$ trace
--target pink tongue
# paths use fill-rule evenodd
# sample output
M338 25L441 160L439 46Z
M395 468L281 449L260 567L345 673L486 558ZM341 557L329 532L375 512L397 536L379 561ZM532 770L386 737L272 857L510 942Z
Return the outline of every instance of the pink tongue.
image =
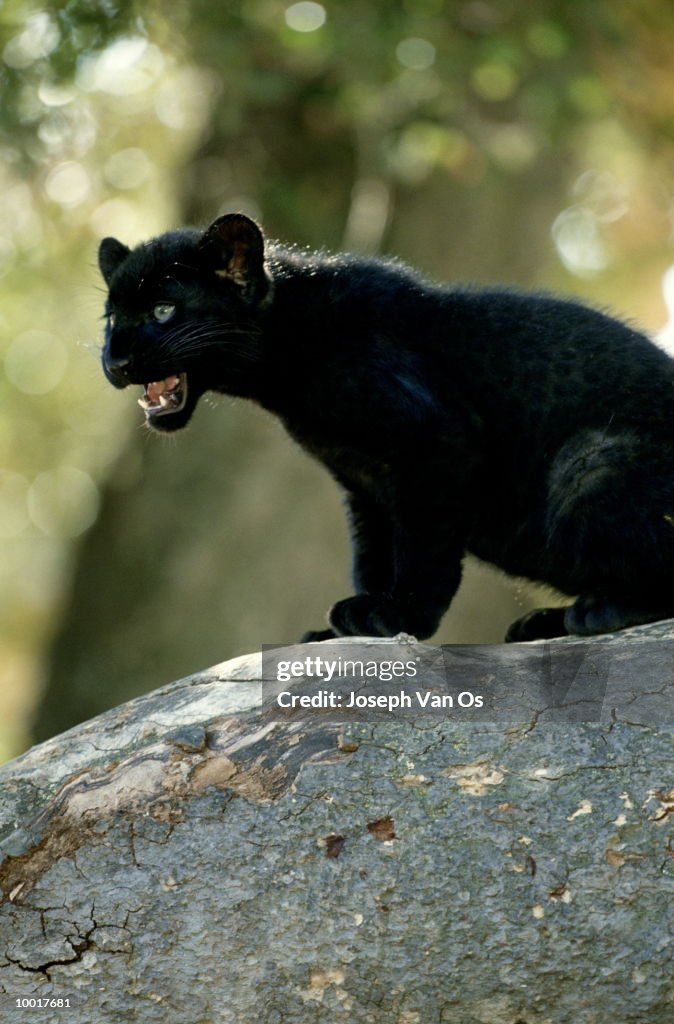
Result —
M146 385L146 392L149 399L153 404L159 404L160 396L166 392L174 389L179 383L179 377L174 375L162 381L156 382L151 382Z

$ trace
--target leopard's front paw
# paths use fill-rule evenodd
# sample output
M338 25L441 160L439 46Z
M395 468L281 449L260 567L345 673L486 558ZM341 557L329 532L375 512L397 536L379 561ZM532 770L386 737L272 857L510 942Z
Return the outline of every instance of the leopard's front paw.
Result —
M360 594L335 603L329 614L329 622L335 632L341 636L394 636L405 630L405 623L398 607L392 599L384 595Z

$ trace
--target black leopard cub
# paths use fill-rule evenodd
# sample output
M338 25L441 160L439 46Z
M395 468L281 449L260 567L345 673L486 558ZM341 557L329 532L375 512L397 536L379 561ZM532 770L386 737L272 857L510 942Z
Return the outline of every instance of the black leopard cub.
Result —
M201 395L209 390L252 399L280 418L293 438L325 465L346 494L354 549L354 595L336 603L329 613L329 629L306 634L307 640L346 635L433 635L459 584L463 557L468 551L514 575L544 582L576 598L568 608L535 610L512 625L507 640L601 633L674 615L674 361L637 330L576 302L535 294L439 286L395 261L303 251L264 241L257 224L241 214L220 216L205 232L189 229L170 232L131 249L111 237L101 242L98 262L109 289L103 367L114 386L144 385L140 403L151 428L170 432L186 426Z

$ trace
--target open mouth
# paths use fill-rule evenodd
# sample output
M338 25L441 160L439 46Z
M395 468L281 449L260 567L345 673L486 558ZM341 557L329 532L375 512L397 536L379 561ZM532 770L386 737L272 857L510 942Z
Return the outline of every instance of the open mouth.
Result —
M181 373L177 375L172 375L161 381L147 383L142 397L138 399L138 404L144 409L147 418L176 413L184 409L187 399L187 373Z

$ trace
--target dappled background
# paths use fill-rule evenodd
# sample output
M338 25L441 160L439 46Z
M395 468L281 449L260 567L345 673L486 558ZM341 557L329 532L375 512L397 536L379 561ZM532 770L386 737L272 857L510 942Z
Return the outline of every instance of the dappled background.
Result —
M149 436L134 398L107 387L98 365L103 294L95 267L97 240L109 233L130 244L180 223L205 224L224 211L239 210L259 218L270 235L306 245L398 254L436 278L553 288L610 308L667 338L663 277L673 259L674 139L674 8L669 0L633 3L506 0L363 0L131 3L100 0L36 3L6 0L0 9L0 333L0 533L1 543L0 758L18 752L33 737L42 738L139 692L265 643L289 641L320 623L329 604L348 593L347 539L337 490L262 411L221 398L201 403L190 429L174 439ZM541 593L472 564L439 640L498 642L508 622L541 599Z

